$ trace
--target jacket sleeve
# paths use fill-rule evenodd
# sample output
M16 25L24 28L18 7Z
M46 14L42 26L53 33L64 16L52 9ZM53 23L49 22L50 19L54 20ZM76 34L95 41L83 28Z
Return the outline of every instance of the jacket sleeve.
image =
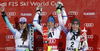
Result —
M37 29L38 30L42 33L43 31L42 30L42 26L38 23L39 19L38 20L39 14L37 11L33 20L33 24Z
M7 16L6 16L5 12L2 12L2 16L9 29L13 34L15 36L17 30L13 28L13 27L9 21Z
M62 15L61 17L61 13L59 9L58 8L57 13L58 17L59 25L65 34L67 35L69 31L65 26L66 23L68 18L67 19L67 15L65 11L66 10L62 10ZM62 18L63 15L63 20Z

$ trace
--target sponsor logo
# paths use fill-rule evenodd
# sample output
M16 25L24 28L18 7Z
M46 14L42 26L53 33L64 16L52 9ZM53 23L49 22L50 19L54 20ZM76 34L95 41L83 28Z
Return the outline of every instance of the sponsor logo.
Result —
M56 43L56 39L48 39L50 45L51 44Z
M7 12L8 19L9 18L11 18L11 16L16 16L16 12Z
M7 34L6 39L14 39L14 36L12 35L8 35Z
M28 48L28 46L26 45L19 45L16 47L23 48Z
M94 25L94 23L85 23L84 25L87 27L93 27Z
M43 16L47 15L47 12L42 12L41 15Z
M90 18L95 18L96 12L95 14L95 10L87 9L89 10L84 10L83 13L83 18L92 19Z
M93 47L88 47L88 50L93 50Z
M67 46L66 50L74 50L76 48L68 47Z
M11 51L13 50L14 51L15 48L13 47L5 47L5 50L8 51L8 50Z
M32 13L21 13L21 16L32 16Z
M88 40L89 39L93 39L94 36L92 35L87 35Z
M82 14L84 15L95 15L95 12L86 12L84 13Z
M76 11L69 11L68 14L71 15L78 15L78 12Z

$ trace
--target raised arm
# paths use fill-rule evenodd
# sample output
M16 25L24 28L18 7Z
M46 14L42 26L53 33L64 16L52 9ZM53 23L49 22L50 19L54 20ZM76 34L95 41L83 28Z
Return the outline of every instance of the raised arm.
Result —
M61 28L64 32L66 34L66 36L69 31L64 25L66 24L68 17L67 19L67 15L64 8L62 3L60 2L58 2L56 6L57 10L57 12L59 24ZM61 13L62 11L62 15L61 17ZM63 15L63 20L62 18Z
M68 17L67 19L67 15L66 12L64 8L62 8L62 12L63 20L62 19L64 26L66 24Z
M37 7L37 11L35 15L33 20L33 24L37 29L38 30L42 33L42 26L40 26L39 22L38 24L39 19L40 18L38 18L42 10L41 11L42 8L41 7Z
M13 27L9 21L4 11L4 7L1 7L2 16L5 22L10 30L14 35L15 36L17 30L13 28Z

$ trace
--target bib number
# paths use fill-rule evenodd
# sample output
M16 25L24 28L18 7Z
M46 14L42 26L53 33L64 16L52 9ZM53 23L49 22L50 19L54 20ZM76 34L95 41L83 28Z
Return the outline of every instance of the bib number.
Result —
M75 42L71 42L71 46L69 47L73 47L74 43Z

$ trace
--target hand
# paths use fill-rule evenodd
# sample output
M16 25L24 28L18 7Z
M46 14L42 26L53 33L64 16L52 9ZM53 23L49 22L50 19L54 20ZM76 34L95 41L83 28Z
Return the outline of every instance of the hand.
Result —
M42 6L39 6L35 9L38 11L42 12Z
M57 2L56 7L56 9L58 9L62 10L63 8L63 3L59 2Z
M3 11L4 13L5 8L3 5L0 9L2 13Z

